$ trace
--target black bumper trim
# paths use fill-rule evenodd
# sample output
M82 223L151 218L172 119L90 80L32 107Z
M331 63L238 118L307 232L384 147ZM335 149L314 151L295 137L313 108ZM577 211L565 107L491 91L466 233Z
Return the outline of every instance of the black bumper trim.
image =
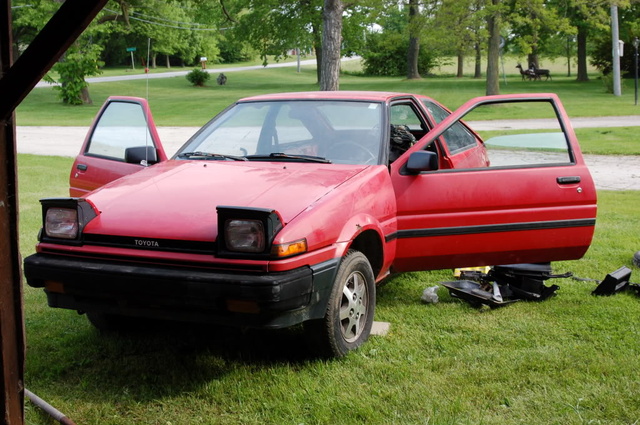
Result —
M45 254L34 254L24 259L24 270L27 283L32 287L43 288L47 281L62 285L62 290L53 292L45 289L50 306L83 311L101 311L106 313L219 323L256 327L285 327L310 319L322 317L333 282L338 261L334 260L314 267L304 267L285 272L269 273L244 273L194 268L163 267L155 265L67 257ZM248 313L230 312L226 305L230 300L237 302L248 302L257 307L256 311Z

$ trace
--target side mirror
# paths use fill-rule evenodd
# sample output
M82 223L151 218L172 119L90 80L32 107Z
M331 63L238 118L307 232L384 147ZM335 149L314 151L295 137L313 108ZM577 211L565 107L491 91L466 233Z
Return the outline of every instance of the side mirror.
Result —
M421 172L428 171L434 171L439 169L438 160L438 156L436 152L426 151L423 150L414 152L410 155L406 165L406 170L411 174L417 174Z
M150 165L154 164L158 162L156 150L154 146L141 146L137 147L132 147L125 149L125 162L135 164Z

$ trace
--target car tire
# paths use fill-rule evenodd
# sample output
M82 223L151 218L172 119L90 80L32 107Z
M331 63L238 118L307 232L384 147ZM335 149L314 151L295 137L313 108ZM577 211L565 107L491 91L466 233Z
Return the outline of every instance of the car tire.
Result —
M126 325L126 321L123 317L118 315L108 314L100 312L86 312L87 318L92 325L97 329L102 332L116 332L124 330Z
M350 250L343 258L338 269L324 319L305 322L305 332L311 347L316 353L326 357L343 357L366 342L371 332L375 310L375 278L370 264L366 257L358 251Z

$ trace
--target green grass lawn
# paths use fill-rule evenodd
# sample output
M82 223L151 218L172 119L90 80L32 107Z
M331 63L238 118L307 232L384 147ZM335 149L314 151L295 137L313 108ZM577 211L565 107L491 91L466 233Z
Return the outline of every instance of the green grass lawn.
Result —
M556 296L541 303L520 302L501 309L477 309L450 297L444 288L439 288L440 303L426 306L419 299L424 288L452 278L451 270L397 275L379 289L376 320L391 322L391 332L385 337L374 336L363 348L338 361L317 360L306 350L300 329L243 333L218 327L169 325L135 328L125 335L101 335L75 312L48 308L43 291L24 286L24 298L27 347L25 386L80 424L482 424L631 424L640 422L640 406L636 400L640 390L640 297L628 293L596 298L590 294L596 283L564 279L552 281L561 287ZM577 276L598 279L623 265L631 267L632 254L640 248L640 192L599 192L599 219L592 247L582 260L554 264L554 273L574 272ZM38 198L66 195L71 158L18 155L21 255L32 254L41 219ZM27 401L26 424L52 424L51 420ZM635 267L635 281L640 274Z

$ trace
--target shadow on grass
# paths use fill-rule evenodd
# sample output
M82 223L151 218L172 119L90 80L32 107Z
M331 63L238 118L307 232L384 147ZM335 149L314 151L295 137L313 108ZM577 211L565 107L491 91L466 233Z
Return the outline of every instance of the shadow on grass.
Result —
M77 330L55 330L49 335L51 339L30 344L28 348L27 387L55 387L58 394L67 390L76 398L85 399L89 402L111 400L131 399L140 402L194 391L215 381L222 381L229 373L251 376L252 371L279 367L296 368L321 359L309 350L301 327L279 330L255 330L243 331L232 328L172 322L150 321L138 319L125 331L102 333L83 321L84 317L74 320Z

